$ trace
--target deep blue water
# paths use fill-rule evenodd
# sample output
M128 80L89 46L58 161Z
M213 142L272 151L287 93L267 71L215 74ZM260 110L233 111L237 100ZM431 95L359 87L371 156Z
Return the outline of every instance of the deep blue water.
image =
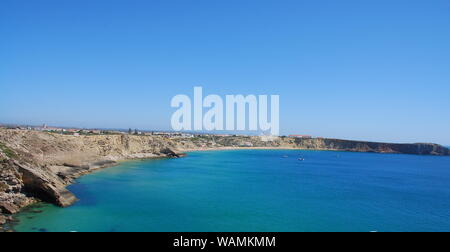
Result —
M74 206L64 209L45 204L40 205L19 215L20 223L14 228L18 231L450 231L450 157L335 152L315 151L253 150L196 152L185 158L147 161L132 161L79 178L78 183L69 188L81 200ZM297 160L301 155L305 161Z

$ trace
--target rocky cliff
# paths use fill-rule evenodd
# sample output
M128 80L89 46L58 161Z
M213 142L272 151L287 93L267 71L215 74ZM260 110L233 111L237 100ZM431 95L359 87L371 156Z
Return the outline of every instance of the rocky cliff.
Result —
M414 154L425 155L450 155L449 149L433 144L392 144L351 141L332 139L306 139L233 136L228 137L208 136L192 138L167 138L156 136L111 135L77 136L71 136L35 131L0 129L0 226L8 219L4 215L17 213L20 209L38 200L49 202L64 207L72 204L78 199L65 188L76 178L94 170L114 165L120 160L154 158L180 157L184 151L232 148L279 148L368 152Z
M297 147L305 149L332 150L341 151L364 152L387 153L403 154L422 155L431 155L446 156L450 155L450 150L440 145L434 144L417 143L415 144L403 144L381 143L372 142L354 141L334 139L296 139L295 142Z
M157 137L118 135L107 136L103 135L93 136L67 136L49 133L32 131L0 129L0 225L8 221L4 214L15 214L22 208L33 203L38 199L64 207L71 205L78 199L66 189L67 185L72 183L75 178L98 169L114 165L120 160L154 158L177 157L182 155L172 150L174 143L169 140Z

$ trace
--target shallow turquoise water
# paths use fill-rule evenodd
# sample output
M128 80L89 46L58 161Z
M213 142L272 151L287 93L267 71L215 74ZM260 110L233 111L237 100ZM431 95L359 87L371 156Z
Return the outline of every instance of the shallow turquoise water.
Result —
M19 215L20 223L14 228L18 231L450 231L450 158L446 157L310 151L256 150L204 152L190 153L188 158L129 162L82 177L77 183L69 188L81 200L75 205L65 209L43 204ZM306 161L297 161L301 155Z

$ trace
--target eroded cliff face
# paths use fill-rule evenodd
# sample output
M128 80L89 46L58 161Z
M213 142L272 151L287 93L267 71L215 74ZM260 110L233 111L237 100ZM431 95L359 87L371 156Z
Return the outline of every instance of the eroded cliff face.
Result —
M17 130L8 130L0 129L0 225L7 221L4 215L17 213L20 209L35 202L37 199L63 207L73 204L78 199L70 192L66 188L75 178L98 169L115 165L117 161L132 159L175 157L182 155L173 150L173 143L162 138L154 137L120 135L106 136L67 136L42 132Z
M450 155L450 150L440 145L419 143L415 144L403 144L381 143L372 142L354 141L334 139L296 139L295 142L298 147L303 149L330 150L342 151L361 152L389 153L402 154L425 155L434 155L445 156Z
M20 130L10 130L0 129L0 226L7 220L3 214L14 214L22 208L39 200L45 201L64 207L72 204L78 199L65 188L76 178L97 169L113 166L119 160L174 157L180 157L182 152L190 150L201 150L231 148L279 148L346 151L413 154L426 155L450 155L450 151L446 148L433 144L394 144L363 142L332 139L307 139L231 136L227 137L209 136L182 139L178 138L170 139L157 136L113 135L78 136L69 136L43 132Z

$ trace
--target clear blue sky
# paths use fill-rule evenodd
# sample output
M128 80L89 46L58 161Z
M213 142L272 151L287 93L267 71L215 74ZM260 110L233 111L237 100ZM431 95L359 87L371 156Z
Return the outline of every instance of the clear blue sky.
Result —
M446 0L328 0L293 1L239 0L141 0L1 0L0 5L0 122L67 126L154 129L170 129L170 118L174 110L170 106L170 99L177 94L191 94L194 86L202 85L207 93L224 94L279 94L281 98L281 134L309 134L317 136L399 142L435 142L450 145L450 1Z

